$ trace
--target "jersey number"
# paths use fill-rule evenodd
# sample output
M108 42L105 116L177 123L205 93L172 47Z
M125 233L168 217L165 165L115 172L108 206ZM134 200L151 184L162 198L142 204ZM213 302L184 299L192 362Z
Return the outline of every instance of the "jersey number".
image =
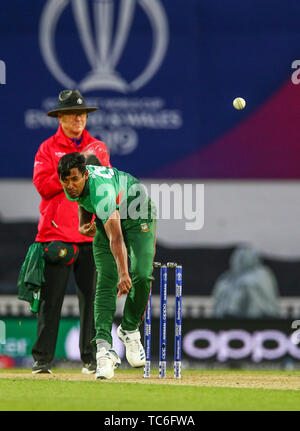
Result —
M95 167L94 173L97 175L107 179L111 179L114 175L114 172L112 168L105 167L101 167L97 166L98 167Z

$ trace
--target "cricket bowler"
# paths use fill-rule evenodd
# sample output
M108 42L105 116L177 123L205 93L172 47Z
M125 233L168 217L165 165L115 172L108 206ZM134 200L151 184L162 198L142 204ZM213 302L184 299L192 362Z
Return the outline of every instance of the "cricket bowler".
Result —
M123 294L127 294L122 320L117 332L126 349L126 357L131 367L142 367L145 363L145 352L142 344L139 328L147 306L151 286L156 237L156 224L155 209L144 188L137 179L129 174L110 167L86 165L84 156L79 153L75 152L64 155L58 163L58 174L67 198L73 201L77 201L79 206L79 231L84 235L94 237L93 250L96 268L98 274L94 310L96 334L94 339L97 347L97 360L96 379L111 379L114 375L114 369L120 365L121 361L112 347L112 337L111 333L117 298ZM130 260L130 276L128 266L128 256Z

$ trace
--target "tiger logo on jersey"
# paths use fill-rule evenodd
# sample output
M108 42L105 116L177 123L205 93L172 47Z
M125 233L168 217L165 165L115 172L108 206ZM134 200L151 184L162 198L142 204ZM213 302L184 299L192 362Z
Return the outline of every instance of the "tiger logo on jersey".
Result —
M146 232L150 231L150 228L147 223L143 223L140 225L141 229L140 228L141 232Z

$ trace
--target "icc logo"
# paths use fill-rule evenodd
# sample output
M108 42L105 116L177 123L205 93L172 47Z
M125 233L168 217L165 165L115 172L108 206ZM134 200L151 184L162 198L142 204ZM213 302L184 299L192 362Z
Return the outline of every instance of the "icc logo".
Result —
M167 49L169 34L167 16L159 0L120 0L117 4L115 0L91 0L94 17L95 27L94 35L88 0L48 0L42 13L40 25L40 43L42 55L49 70L61 85L67 88L78 88L83 91L89 91L101 89L112 90L124 93L135 91L142 87L152 78L159 68L164 58ZM60 17L69 4L72 8L73 14L82 47L91 69L79 82L74 81L61 67L57 58L55 50L55 40L56 28ZM117 71L118 64L126 45L131 29L135 10L139 6L149 19L153 34L153 40L152 49L149 60L142 71L133 81L129 82ZM118 3L119 8L114 32L114 9Z

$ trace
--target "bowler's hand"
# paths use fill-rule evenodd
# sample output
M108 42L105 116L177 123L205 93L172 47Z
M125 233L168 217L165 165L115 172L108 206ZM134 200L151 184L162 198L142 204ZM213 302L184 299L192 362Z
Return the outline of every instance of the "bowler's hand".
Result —
M117 297L119 297L123 294L128 294L132 286L132 282L130 277L128 273L120 277L120 279L118 283L118 287L119 291Z
M94 222L89 222L91 223L87 223L79 227L79 232L83 235L90 237L94 237L96 233L96 226Z

